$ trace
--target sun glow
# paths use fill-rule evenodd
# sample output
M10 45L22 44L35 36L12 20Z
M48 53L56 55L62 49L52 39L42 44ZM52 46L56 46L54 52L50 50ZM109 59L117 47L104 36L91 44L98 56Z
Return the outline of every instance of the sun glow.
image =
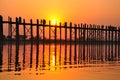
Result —
M57 20L56 19L52 19L51 21L51 25L57 25Z
M61 20L59 15L53 14L49 17L50 22L51 20L51 25L59 25L60 21Z

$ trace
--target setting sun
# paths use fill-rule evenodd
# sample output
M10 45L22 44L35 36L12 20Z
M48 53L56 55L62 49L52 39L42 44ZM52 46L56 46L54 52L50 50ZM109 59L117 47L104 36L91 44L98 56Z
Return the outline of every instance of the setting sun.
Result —
M51 25L57 25L57 20L56 19L52 19L51 21Z

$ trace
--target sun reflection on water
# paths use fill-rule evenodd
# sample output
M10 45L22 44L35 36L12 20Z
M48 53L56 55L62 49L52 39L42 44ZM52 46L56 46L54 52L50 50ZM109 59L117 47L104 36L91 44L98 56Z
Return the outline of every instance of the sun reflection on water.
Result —
M51 56L50 61L50 70L55 70L55 56L53 51L50 56Z

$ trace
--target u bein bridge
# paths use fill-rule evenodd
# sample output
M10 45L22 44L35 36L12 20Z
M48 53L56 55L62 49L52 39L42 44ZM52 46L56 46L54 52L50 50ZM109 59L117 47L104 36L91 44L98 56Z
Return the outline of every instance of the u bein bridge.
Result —
M39 69L45 70L51 67L57 68L56 66L64 67L65 66L71 67L75 65L77 65L77 67L86 67L96 66L92 64L111 64L111 62L117 64L115 63L120 64L120 44L119 46L120 38L120 29L119 27L94 25L80 24L76 25L75 23L74 27L71 22L69 26L68 26L66 21L62 26L61 22L59 25L51 25L51 24L50 20L48 24L47 25L45 20L36 20L36 24L35 22L34 24L32 18L28 24L24 19L20 18L22 17L16 18L14 22L10 16L7 21L4 21L2 16L0 16L0 72L5 71L19 71L23 70L29 66L29 68L35 67L37 71ZM5 34L5 30L7 32L8 30L8 35ZM4 62L4 58L7 61L9 62ZM6 67L4 70L4 66L7 66L7 70ZM12 45L12 43L14 43L17 45ZM3 47L4 44L9 44L4 46ZM108 44L106 45L100 45L102 44ZM54 47L50 46L54 44ZM24 45L21 46L22 42ZM45 45L46 43L50 45ZM92 44L97 44L95 45L90 45ZM55 43L53 44L50 43ZM9 52L7 53L4 52ZM8 57L5 56L7 55Z
M109 44L114 43L118 44L120 41L120 29L119 27L99 25L94 25L88 24L90 25L84 24L77 24L79 25L74 24L74 27L70 21L70 23L69 27L67 24L67 22L65 22L62 26L61 22L59 25L51 25L51 21L50 20L48 24L46 24L46 20L41 20L37 19L35 24L34 22L33 24L33 20L31 18L29 23L26 22L25 19L20 18L22 17L16 17L15 21L12 21L12 18L10 17L9 16L7 21L4 21L2 16L0 16L0 40L1 44L5 43L16 42L18 44L23 42L30 43L68 43L72 44L89 43L101 43L99 44L105 43ZM8 31L8 35L5 35L4 30L7 25Z

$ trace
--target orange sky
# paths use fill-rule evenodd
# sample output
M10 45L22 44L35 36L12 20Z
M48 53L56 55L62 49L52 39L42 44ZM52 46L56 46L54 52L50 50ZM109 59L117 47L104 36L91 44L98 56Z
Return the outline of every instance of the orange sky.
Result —
M110 25L120 26L120 0L0 0L0 14L7 18L7 16L9 16L13 17L13 18L17 16L21 16L28 19L30 18L37 19L35 18L44 19L55 19L62 22L67 21L67 22L72 21L74 23L80 23L97 24L103 24L107 25L112 24Z

